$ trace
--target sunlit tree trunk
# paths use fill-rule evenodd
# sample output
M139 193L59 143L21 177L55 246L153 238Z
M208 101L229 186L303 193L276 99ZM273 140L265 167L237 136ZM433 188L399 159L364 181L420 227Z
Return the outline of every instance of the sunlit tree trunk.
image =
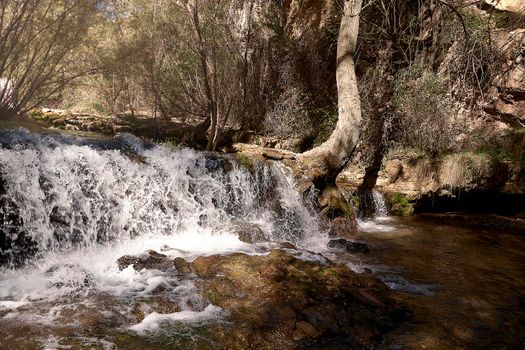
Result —
M346 0L344 4L344 12L341 20L337 51L337 67L338 109L338 121L335 129L327 141L321 145L301 155L301 160L307 164L309 169L306 174L314 183L327 180L338 174L347 163L351 156L359 139L361 123L361 110L355 70L354 57L359 27L359 17L362 6L362 0Z

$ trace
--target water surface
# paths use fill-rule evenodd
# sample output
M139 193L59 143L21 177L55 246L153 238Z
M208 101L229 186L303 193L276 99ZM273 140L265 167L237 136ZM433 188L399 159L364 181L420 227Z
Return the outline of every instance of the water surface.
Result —
M382 218L362 225L363 231L356 237L369 243L372 251L368 256L353 260L353 268L371 272L383 280L392 288L399 291L395 296L402 304L407 305L413 312L413 319L396 331L390 334L385 345L385 349L525 349L525 233L514 230L497 230L480 227L449 219L444 215L425 215L406 218Z

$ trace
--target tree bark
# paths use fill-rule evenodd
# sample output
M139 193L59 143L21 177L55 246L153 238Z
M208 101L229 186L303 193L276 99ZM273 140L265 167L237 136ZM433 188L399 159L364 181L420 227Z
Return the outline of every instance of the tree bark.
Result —
M359 19L362 6L362 0L345 0L344 5L344 11L341 21L338 39L337 54L337 67L338 109L338 121L335 129L327 141L318 147L302 154L300 159L308 168L305 176L316 185L332 180L345 166L349 160L355 148L359 138L361 123L361 109L355 70L354 58L359 28Z
M217 127L218 117L217 101L215 97L216 86L213 79L216 75L215 66L210 61L209 53L203 35L199 15L198 0L190 0L185 2L185 6L191 21L197 46L197 50L200 61L200 68L204 85L204 91L207 101L207 118L210 119L210 126L207 132L208 136L208 140L206 150L212 150L213 146L213 141Z

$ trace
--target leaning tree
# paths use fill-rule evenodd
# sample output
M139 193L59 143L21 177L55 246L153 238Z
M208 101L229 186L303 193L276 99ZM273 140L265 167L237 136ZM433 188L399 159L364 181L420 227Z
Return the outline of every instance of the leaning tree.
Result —
M338 120L335 128L328 140L319 146L301 155L298 160L306 165L304 175L317 186L334 179L345 166L349 160L356 146L360 136L361 120L361 109L355 69L354 55L356 50L360 15L362 7L362 0L345 0L338 38L337 49L337 68L336 72L338 95Z

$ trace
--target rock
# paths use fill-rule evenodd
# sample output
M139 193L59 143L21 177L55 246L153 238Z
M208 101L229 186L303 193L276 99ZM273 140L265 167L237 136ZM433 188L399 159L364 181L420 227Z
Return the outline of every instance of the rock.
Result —
M257 224L243 222L241 223L235 223L232 231L237 234L240 241L250 244L260 243L270 241L264 232Z
M282 249L286 249L297 250L297 247L291 243L289 242L281 242L279 245L280 248Z
M493 37L495 50L499 52L504 63L499 67L493 80L493 87L489 92L490 98L484 108L484 111L492 115L513 127L523 127L525 124L525 87L523 83L525 76L525 66L522 61L525 56L525 29L521 28L513 31L499 31L495 33ZM521 11L525 11L525 5L522 5Z
M328 232L329 237L344 237L342 238L351 237L358 231L357 223L355 220L351 220L347 218L343 217L337 217L331 221L329 233Z
M158 253L152 250L148 250L145 254L138 256L131 256L127 255L120 257L117 261L120 271L126 268L131 264L135 270L139 271L143 269L156 269L162 271L166 271L171 270L175 268L174 262L167 257L166 255Z
M28 231L24 230L24 224L20 209L12 199L6 195L6 181L0 176L0 207L2 211L2 215L0 215L0 266L9 265L16 267L22 266L34 257L37 253L39 248L37 242L33 239Z
M198 283L211 303L226 310L229 315L228 321L219 325L212 325L206 329L220 348L235 349L255 348L276 349L297 349L312 341L320 345L339 337L352 339L353 348L375 348L379 343L383 333L396 327L402 320L405 314L390 296L390 292L385 285L368 275L358 275L343 266L331 264L325 266L297 259L283 250L275 250L266 256L251 256L244 254L235 254L220 256L199 257L192 264L197 276L202 280Z
M289 159L295 159L295 154L292 152L284 150L280 150L271 148L265 148L262 152L262 156L265 158L275 160L282 160L286 158Z
M333 249L345 251L351 253L367 253L370 251L368 246L367 244L358 242L350 241L346 239L340 238L341 239L336 239L330 240L327 246Z
M319 334L319 333L310 323L303 321L299 321L301 322L298 322L296 327L297 331L298 331L311 338L316 338Z
M218 154L210 152L203 153L205 159L204 164L206 169L211 172L218 172L218 171L227 173L231 171L233 167L230 160Z
M397 216L412 216L414 212L414 208L411 204L407 205L405 205L398 203L394 203L396 204L393 204L390 210L390 215Z
M390 161L386 161L384 166L384 170L388 178L389 183L393 183L396 182L400 175L402 174L403 170L403 165L401 161L396 159Z
M52 125L55 127L64 126L66 126L66 119L64 118L59 118L57 119L56 119L52 121Z
M356 219L353 207L351 206L343 195L339 188L335 186L331 186L326 188L319 197L319 204L321 207L321 215L329 219L333 219L339 217L344 217L354 222Z
M175 301L170 299L169 296L162 293L154 295L150 295L142 302L136 301L133 308L131 312L134 316L137 322L141 322L145 317L152 312L155 312L163 314L169 314L182 311L180 306Z
M524 4L522 0L485 0L485 2L491 5L500 10L514 12L522 15L525 14L525 2Z
M179 257L178 257L174 259L173 263L178 273L181 274L185 275L193 273L193 269L191 264L184 259Z

